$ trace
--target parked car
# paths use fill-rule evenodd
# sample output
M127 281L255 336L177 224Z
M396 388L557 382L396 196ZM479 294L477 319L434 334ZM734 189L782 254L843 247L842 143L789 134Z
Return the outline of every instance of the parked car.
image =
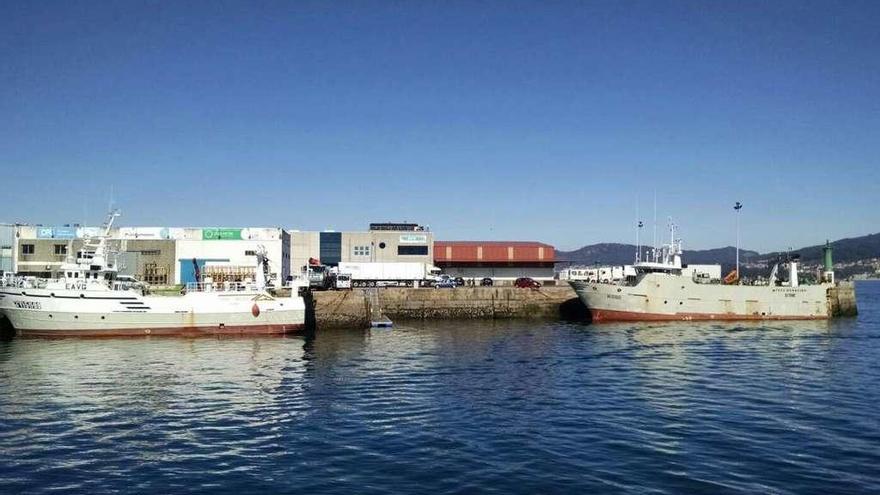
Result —
M489 287L493 286L493 279L489 277L486 277L481 280L480 285L485 287Z
M456 283L454 279L448 275L441 275L434 284L434 288L456 288Z
M540 288L541 284L532 278L526 277L515 279L514 286L520 288Z
M455 276L454 281L457 287L461 287L465 285L465 280L461 277L456 277Z
M121 285L133 288L139 290L148 290L150 286L146 283L138 280L134 277L129 275L117 275L114 280Z

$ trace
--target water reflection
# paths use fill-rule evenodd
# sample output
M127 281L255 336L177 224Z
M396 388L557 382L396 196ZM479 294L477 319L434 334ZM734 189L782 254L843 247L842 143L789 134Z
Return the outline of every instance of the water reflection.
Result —
M664 493L705 492L876 492L880 426L876 419L880 347L877 304L868 302L858 320L761 324L692 323L672 325L591 325L528 321L399 323L393 330L328 330L306 338L0 341L0 483L8 493L58 490L93 493L110 491L271 493L297 491L344 493L500 491L506 493L624 491Z

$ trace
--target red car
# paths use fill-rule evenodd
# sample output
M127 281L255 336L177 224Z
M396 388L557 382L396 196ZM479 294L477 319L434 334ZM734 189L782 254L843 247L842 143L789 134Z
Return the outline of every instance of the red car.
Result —
M514 286L520 288L540 288L541 284L532 278L526 277L515 279Z

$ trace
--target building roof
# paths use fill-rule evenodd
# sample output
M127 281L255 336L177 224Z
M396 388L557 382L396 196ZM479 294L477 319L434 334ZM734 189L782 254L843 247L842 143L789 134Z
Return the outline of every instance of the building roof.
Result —
M434 241L434 257L435 263L510 263L514 264L531 263L543 263L555 261L555 250L553 246L541 242L525 241Z
M507 246L538 247L553 248L553 246L548 244L535 241L435 241L435 245L441 244L445 245L464 246L474 246L478 245L487 246L498 246L496 245Z

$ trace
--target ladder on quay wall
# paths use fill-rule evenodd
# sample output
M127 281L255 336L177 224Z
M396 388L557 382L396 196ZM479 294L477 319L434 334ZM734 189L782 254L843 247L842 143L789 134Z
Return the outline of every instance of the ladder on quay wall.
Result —
M393 322L386 316L382 312L377 288L368 288L364 290L369 310L369 317L372 328L389 328L393 326Z

